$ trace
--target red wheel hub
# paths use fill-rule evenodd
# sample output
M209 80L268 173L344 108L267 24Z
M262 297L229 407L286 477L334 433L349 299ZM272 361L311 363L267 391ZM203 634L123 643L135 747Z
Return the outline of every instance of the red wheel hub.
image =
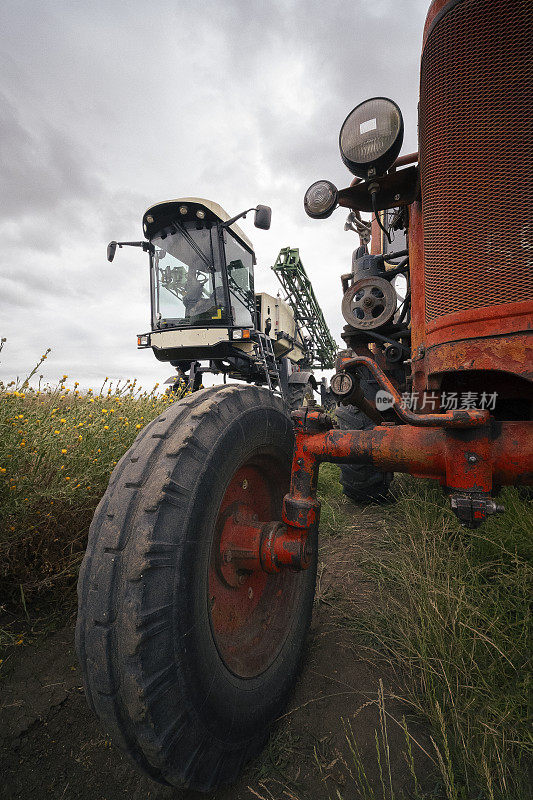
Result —
M301 573L287 570L268 573L261 566L261 543L269 522L280 518L282 496L286 488L286 470L271 457L263 456L251 460L237 470L228 485L219 510L211 551L208 581L208 606L213 637L220 655L228 668L238 676L249 678L260 674L274 661L288 634L300 594Z

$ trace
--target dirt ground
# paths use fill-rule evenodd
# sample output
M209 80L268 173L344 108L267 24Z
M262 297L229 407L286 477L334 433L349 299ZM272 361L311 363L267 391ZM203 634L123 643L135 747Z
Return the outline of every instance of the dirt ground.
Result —
M390 797L389 781L398 797L404 790L409 798L413 783L406 757L406 736L399 723L407 710L389 695L395 685L387 665L365 660L353 632L343 619L345 598L351 599L351 613L364 610L374 599L373 586L363 579L354 564L366 540L376 535L378 512L356 510L352 537L328 541L321 556L316 607L302 671L291 705L278 724L264 753L248 767L237 784L212 795L213 800L243 800L253 798L268 800L350 800L373 795L357 791L362 768L377 797ZM55 633L28 646L13 647L4 656L0 678L0 797L4 800L147 800L190 800L206 796L158 785L138 772L114 746L85 702L73 641L72 623ZM409 724L417 775L426 777L434 772L433 764L423 751L432 752L428 733L422 724ZM380 680L384 686L386 738L379 706ZM376 741L377 736L386 794L382 791ZM385 750L390 753L390 778ZM351 748L345 733L352 731ZM353 756L356 744L360 756Z

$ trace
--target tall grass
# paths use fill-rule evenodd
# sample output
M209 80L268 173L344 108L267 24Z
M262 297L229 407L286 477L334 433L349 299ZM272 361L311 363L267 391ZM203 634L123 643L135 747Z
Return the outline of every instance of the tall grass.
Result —
M0 385L0 578L0 596L4 605L31 604L35 598L51 589L72 586L84 548L90 519L105 489L114 466L142 428L177 397L158 394L158 384L150 391L143 391L134 379L112 384L107 377L99 387L82 393L76 381L69 383L65 374L56 386L43 384L42 377L36 374L48 355L47 350L27 378Z
M501 495L507 512L474 532L460 527L439 490L428 482L420 483L407 478L400 481L395 505L388 510L382 539L376 552L370 554L367 568L377 578L382 601L362 623L359 613L352 621L378 652L385 653L398 673L411 709L431 722L435 753L448 800L479 798L490 800L515 800L530 797L528 777L532 742L529 713L531 664L531 535L533 531L533 506L517 489L508 488Z

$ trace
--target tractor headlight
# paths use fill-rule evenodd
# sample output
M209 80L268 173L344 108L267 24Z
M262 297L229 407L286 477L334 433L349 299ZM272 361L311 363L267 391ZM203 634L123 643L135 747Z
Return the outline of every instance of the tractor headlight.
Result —
M384 97L377 97L366 101L357 106L347 117L342 126L339 138L341 156L344 163L353 174L363 179L375 177L384 173L392 164L396 158L402 145L404 128L402 114L396 103Z
M312 184L308 189L304 197L304 207L306 212L311 218L318 219L324 219L331 215L337 204L337 199L338 193L336 187L329 181L323 179Z

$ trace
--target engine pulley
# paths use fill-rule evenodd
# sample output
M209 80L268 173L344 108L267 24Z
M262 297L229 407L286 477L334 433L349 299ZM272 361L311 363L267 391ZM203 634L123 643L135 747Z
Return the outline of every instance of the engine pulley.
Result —
M349 325L360 330L375 330L387 324L393 317L397 307L397 297L395 289L387 279L376 276L370 276L356 281L345 293L342 302L342 314Z

